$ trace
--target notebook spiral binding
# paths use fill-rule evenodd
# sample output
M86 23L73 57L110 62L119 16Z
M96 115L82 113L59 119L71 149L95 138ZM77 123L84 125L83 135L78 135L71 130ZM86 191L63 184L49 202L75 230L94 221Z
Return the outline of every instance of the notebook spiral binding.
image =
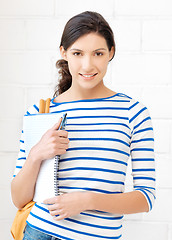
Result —
M58 196L59 194L59 180L58 182L59 176L59 169L60 155L56 155L55 157L54 168L54 188L55 196ZM66 125L67 119L66 120L67 114L65 114L64 113L63 118L61 122L61 126L60 124L59 130L64 130Z
M60 156L55 156L54 169L54 188L55 196L59 195L59 184L58 180L59 176L59 166Z

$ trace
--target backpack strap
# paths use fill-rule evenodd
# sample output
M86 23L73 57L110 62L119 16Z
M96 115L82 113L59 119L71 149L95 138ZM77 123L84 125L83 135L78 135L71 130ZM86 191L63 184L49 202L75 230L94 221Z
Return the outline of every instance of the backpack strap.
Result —
M49 113L50 101L52 100L49 98L47 99L46 100L46 101L42 99L40 99L39 106L39 113Z
M45 104L45 113L49 113L50 104L51 98L47 98Z

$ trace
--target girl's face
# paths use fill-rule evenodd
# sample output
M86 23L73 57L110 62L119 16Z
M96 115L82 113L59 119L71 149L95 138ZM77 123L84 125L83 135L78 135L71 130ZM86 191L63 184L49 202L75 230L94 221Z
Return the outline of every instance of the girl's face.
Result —
M106 74L108 64L114 53L114 49L113 46L110 52L109 50L106 41L103 37L95 33L91 33L81 37L76 41L65 51L63 47L60 48L61 55L68 62L69 70L72 76L72 86L76 86L83 89L92 89L102 83L104 75Z

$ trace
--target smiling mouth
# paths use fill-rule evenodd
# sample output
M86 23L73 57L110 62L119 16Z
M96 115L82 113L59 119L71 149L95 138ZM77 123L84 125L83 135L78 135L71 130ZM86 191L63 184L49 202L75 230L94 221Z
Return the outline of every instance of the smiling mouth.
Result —
M93 77L97 75L97 73L93 74L81 74L81 73L79 74L85 78L89 78Z

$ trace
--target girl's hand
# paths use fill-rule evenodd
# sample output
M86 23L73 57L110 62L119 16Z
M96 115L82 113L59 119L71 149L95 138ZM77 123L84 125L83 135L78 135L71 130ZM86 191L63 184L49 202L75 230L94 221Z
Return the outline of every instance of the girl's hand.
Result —
M48 199L47 198L44 202L44 204L51 204L49 205L48 206L48 211L49 209L51 215L55 217L53 218L56 220L61 220L78 214L83 211L88 210L89 207L88 206L89 200L87 192L73 192L71 193L67 193Z
M36 159L36 161L38 161L42 162L43 160L50 159L57 155L61 155L66 153L66 149L68 148L69 141L68 136L68 132L64 130L58 130L59 127L61 122L62 118L57 122L59 123L56 124L44 134L38 143L31 149L30 154L29 152L30 157Z

